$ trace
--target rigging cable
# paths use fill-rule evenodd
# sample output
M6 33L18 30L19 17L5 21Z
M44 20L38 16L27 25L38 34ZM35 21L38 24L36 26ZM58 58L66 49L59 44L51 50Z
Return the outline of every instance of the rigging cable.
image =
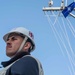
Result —
M52 27L53 26L55 25L57 18L57 16L54 22L54 24L53 24L52 23L52 22L51 20L51 23L50 22L50 19L48 15L46 15L48 19L49 25L50 23L51 25L50 24L51 27L55 35L59 45L61 47L58 40L57 36L58 34L58 36L60 39L65 48L70 62L71 66L72 67L73 67L71 61L69 55L70 57L70 55L67 49L65 44L62 40L60 36L56 30L55 27ZM69 41L69 39L67 40L68 42L71 49L71 47ZM57 34L56 36L55 31ZM74 70L73 68L71 69ZM54 29L55 30L53 30L53 29ZM68 39L68 36L67 37ZM62 49L61 48L61 50L62 50Z
M60 39L58 39L54 30L52 26L52 21L50 19L46 12L45 12L48 22L52 30L56 39L61 51L64 57L64 54L59 41L58 40ZM50 23L50 21L51 21L51 22ZM51 24L51 25L50 25L50 24Z

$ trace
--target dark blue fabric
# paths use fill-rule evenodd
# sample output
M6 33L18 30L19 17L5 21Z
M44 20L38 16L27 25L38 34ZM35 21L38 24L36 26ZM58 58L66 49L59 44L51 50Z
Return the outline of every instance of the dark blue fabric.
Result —
M16 62L14 63L16 64L14 64L7 70L6 75L39 75L39 70L38 65L35 59L29 56L25 57L24 57L19 60Z
M30 55L30 53L28 52L20 52L20 53L8 61L1 62L1 64L4 68L5 67L9 65L18 59L19 59L25 55Z
M65 8L62 12L62 14L63 14L65 18L69 15L70 11L71 13L75 7L75 2L72 2L71 4L66 7Z
M6 62L2 62L3 67L5 67L11 64L11 63L13 63L14 61L16 61L14 64L7 70L6 75L39 75L39 68L38 68L38 64L37 61L33 57L30 56L30 53L25 53L25 52L20 53L21 53L8 61ZM25 55L29 55L29 56L24 57ZM18 61L16 61L17 59ZM18 59L19 59L19 60Z

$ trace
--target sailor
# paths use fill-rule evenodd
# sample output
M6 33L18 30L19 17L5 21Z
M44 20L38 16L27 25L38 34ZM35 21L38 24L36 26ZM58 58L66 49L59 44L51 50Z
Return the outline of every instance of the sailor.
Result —
M4 68L0 71L0 75L45 75L43 73L43 69L41 64L40 61L31 55L31 52L34 51L35 47L34 38L33 33L27 29L23 27L17 27L19 28L15 28L13 29L9 32L3 36L3 38L6 43L6 54L9 58L10 56L10 60L5 62L0 63L2 64Z

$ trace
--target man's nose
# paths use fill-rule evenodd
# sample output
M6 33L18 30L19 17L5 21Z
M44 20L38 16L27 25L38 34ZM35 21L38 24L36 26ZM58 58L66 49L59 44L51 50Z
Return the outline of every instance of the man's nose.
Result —
M11 38L7 39L6 43L10 43L11 42Z
M11 40L8 40L6 43L7 46L11 45Z

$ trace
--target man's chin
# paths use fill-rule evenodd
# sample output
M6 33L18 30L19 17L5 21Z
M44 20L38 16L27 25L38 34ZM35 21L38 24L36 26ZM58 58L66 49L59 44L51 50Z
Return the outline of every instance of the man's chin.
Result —
M7 56L11 58L12 57L16 54L12 53L6 53Z

